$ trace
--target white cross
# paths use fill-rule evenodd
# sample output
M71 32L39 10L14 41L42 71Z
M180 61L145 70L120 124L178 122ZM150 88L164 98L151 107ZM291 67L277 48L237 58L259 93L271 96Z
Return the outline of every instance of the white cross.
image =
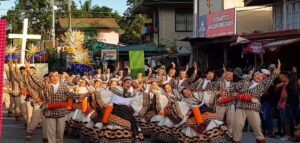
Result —
M28 29L28 18L25 18L23 24L23 34L9 34L9 38L12 39L22 39L21 57L21 64L24 65L25 61L25 55L26 47L27 39L41 39L41 35L31 35L27 34L28 30L27 27Z

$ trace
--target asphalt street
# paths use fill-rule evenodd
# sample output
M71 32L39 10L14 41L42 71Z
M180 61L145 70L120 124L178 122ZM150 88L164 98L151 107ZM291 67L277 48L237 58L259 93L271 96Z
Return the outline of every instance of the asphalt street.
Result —
M17 121L13 118L11 118L7 117L7 113L8 112L4 111L3 116L3 129L1 143L41 143L42 141L42 129L37 129L34 134L33 139L30 141L26 141L24 140L25 132L24 122L22 121ZM250 133L245 133L243 136L243 138L242 143L255 143L255 139L253 135ZM64 140L64 143L79 143L81 142L77 139L70 138L66 136ZM288 142L284 142L278 139L267 139L267 143L290 143ZM150 139L146 139L145 143L151 143L151 141Z

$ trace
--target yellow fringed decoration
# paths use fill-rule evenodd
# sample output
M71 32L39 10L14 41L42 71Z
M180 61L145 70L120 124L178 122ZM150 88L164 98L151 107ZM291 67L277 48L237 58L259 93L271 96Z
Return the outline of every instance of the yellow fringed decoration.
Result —
M39 46L37 45L31 44L31 45L26 51L26 55L27 59L28 59L34 55L41 51Z
M11 46L6 47L6 52L5 50L6 55L17 54L15 55L20 55L21 52L19 48L16 47L18 46L14 46L10 45Z
M77 30L73 30L68 32L67 33L66 31L64 40L65 42L66 52L71 55L71 63L74 63L88 66L92 66L92 62L91 58L88 53L88 51L87 49L83 47L84 37L84 33Z
M72 54L73 54L84 51L83 44L84 40L84 36L83 32L78 31L76 30L71 30L73 31L67 32L65 33L65 37L64 42L65 40L66 45L65 45L67 53Z

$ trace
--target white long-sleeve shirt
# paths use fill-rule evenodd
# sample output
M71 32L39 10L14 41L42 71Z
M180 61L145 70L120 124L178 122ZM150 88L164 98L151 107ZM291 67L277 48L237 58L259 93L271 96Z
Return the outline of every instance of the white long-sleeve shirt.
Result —
M115 95L113 95L112 100L113 105L114 104L123 105L130 106L132 102L133 98L125 98Z

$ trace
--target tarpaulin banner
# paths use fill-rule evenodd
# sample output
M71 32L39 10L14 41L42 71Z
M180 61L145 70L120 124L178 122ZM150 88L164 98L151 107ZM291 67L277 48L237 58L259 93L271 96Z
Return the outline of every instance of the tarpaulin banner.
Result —
M144 65L145 65L144 60L144 51L129 51L129 58L130 62L131 74L132 78L136 78L137 74L140 73L144 74L145 70Z
M244 48L245 52L247 52L257 54L261 54L265 53L264 49L263 48L262 43L258 42L252 42L250 43L249 43L245 49Z
M101 51L101 55L103 59L104 60L117 60L117 50L103 50Z
M0 100L2 103L3 99L3 90L4 74L4 68L5 58L6 42L6 21L4 20L0 20L0 92L1 90L0 96ZM3 104L0 104L0 139L2 136L2 116L3 108Z
M233 9L230 9L219 12L212 13L207 15L200 16L199 19L199 24L198 37L216 37L228 35L232 35L236 34L236 11L233 7Z

